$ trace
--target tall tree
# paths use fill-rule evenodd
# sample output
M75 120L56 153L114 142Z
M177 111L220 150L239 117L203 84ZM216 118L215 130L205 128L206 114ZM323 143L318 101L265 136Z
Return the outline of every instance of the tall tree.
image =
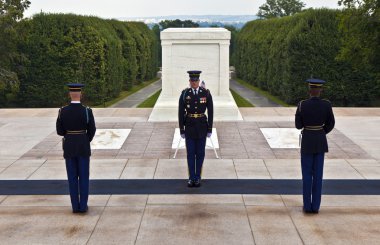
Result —
M7 102L7 97L11 96L18 92L19 84L17 74L12 71L12 65L14 60L18 55L17 50L17 46L18 34L16 29L17 21L23 18L23 14L25 10L29 7L31 1L25 0L0 0L0 106L4 106Z
M272 18L287 16L289 16L302 11L302 9L305 5L306 4L299 0L267 0L266 3L259 7L259 10L257 14L259 17L267 19Z

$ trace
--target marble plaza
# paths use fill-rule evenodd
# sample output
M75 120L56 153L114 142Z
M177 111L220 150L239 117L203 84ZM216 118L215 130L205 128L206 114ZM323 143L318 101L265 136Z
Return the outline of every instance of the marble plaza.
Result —
M152 122L148 120L153 109L109 109L93 109L98 130L93 144L90 175L93 180L111 184L126 180L126 192L136 194L104 194L90 195L88 215L72 214L68 194L45 194L58 192L66 178L61 139L55 132L56 109L0 109L0 185L25 185L25 189L31 189L35 183L46 183L44 191L21 195L0 193L0 244L212 244L377 244L380 238L380 196L371 194L365 190L352 190L352 194L327 194L322 197L322 206L319 215L306 215L302 213L302 196L281 191L275 194L266 193L262 194L230 193L212 193L204 194L184 188L187 171L184 141L179 142L178 122ZM212 140L219 158L217 159L212 146L207 148L203 172L204 184L199 190L206 190L219 181L275 181L296 182L301 180L298 139L299 131L294 129L294 118L295 108L239 108L243 121L215 121ZM380 108L334 108L336 119L336 128L328 136L330 151L326 156L324 175L325 181L362 181L372 183L380 180ZM177 194L153 194L143 187L147 181L157 188L173 180L178 186L170 186ZM104 184L104 190L112 190L111 186ZM172 159L179 143L176 159Z

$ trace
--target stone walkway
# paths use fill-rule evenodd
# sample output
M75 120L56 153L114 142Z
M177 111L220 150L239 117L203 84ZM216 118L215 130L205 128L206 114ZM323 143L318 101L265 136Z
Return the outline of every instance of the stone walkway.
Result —
M230 82L230 88L236 92L244 98L250 102L256 107L276 107L281 106L276 103L272 101L258 93L248 88L247 88L236 81L231 79Z
M162 86L162 82L161 79L143 88L135 93L120 101L111 106L111 107L118 108L135 108L144 101L155 93L160 90Z
M159 80L155 82L142 89L122 100L118 102L111 106L111 108L135 108L141 103L151 96L159 90L160 90L163 82ZM236 92L257 107L274 107L281 106L276 103L263 96L256 92L248 89L234 80L230 80L230 87Z
M380 238L380 195L324 195L319 215L306 215L302 213L302 196L277 194L192 194L188 194L91 195L89 201L90 211L85 215L71 214L69 195L0 195L0 244L186 244L377 244ZM216 159L212 151L207 150L203 171L204 185L200 188L207 188L207 180L227 179L232 180L278 180L301 181L301 175L298 149L272 149L261 132L260 128L292 128L295 108L274 107L270 108L240 108L244 122L215 122L218 134L220 159ZM91 180L184 180L188 177L184 150L180 150L176 159L171 159L174 152L171 146L176 123L153 123L147 122L151 109L106 108L93 110L98 129L125 128L133 129L120 150L94 150L91 162ZM55 136L55 122L58 109L0 109L0 181L9 181L66 180L66 175L59 136ZM330 151L326 156L324 175L325 180L349 180L380 181L380 133L378 129L380 122L380 108L334 108L336 119L336 129L329 135Z

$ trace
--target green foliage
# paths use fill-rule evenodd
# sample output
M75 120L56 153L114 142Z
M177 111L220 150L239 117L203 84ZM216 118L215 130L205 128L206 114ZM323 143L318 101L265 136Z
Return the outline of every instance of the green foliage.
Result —
M328 97L335 106L362 105L369 105L374 96L373 81L368 74L353 70L350 62L337 60L336 58L342 45L342 40L338 29L339 21L337 17L341 11L324 9L310 10L289 17L254 21L247 23L237 37L236 68L238 76L253 85L265 90L283 99L286 103L295 105L301 99L307 97L307 88L304 81L312 76L326 80L324 96Z
M113 98L107 101L101 105L99 105L93 106L96 108L109 107L124 99L133 94L137 92L143 88L157 81L158 80L157 78L153 78L153 79L148 80L141 83L132 87L130 90L124 90L120 93L118 97Z
M244 98L234 91L235 90L230 89L232 95L238 107L254 107L254 105L250 102Z
M67 102L65 83L72 82L85 83L84 94L84 99L86 103L94 105L102 105L107 101L118 96L122 90L129 89L139 81L154 77L156 69L156 40L152 31L143 23L133 23L67 14L45 14L41 13L20 23L20 32L25 33L25 39L20 43L19 50L28 58L19 64L25 71L20 78L21 82L20 89L20 104L29 107L36 107L59 106Z
M156 37L157 43L156 41L157 47L156 46L157 52L157 59L158 63L157 66L161 67L162 65L162 52L160 40L160 31L161 33L160 26L157 24L155 24L152 28L152 30Z
M161 89L155 93L144 101L137 106L139 108L153 108L161 92Z
M240 79L236 79L236 81L245 87L267 98L267 99L284 107L289 107L290 105L286 103L278 97L270 93L252 85L252 84L246 82Z
M223 27L225 28L231 32L231 37L229 50L230 60L230 64L232 67L235 63L235 55L234 57L236 46L236 39L238 34L238 30L233 26L229 26L227 25Z
M302 11L302 9L305 5L306 4L301 1L297 0L267 0L265 4L261 5L257 14L259 17L267 19L279 17L289 16Z
M380 15L380 1L376 0L343 0L338 2L345 7L339 16L340 22L339 29L343 37L342 42L337 59L338 60L351 66L356 79L367 84L369 83L368 89L370 90L377 91L375 97L380 98Z
M177 20L164 20L158 23L161 27L161 31L162 30L169 28L177 28L186 27L184 28L193 27L199 27L199 24L194 22L190 20L185 20L183 21L179 19L175 19Z
M14 100L19 90L20 83L16 72L17 68L12 64L16 61L23 58L17 52L17 44L19 37L17 30L17 21L21 19L25 10L29 7L31 1L23 0L0 0L0 107L7 106L10 102Z

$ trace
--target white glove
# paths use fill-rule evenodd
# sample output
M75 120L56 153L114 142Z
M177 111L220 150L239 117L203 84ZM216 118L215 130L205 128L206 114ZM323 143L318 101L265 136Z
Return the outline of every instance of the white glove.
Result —
M181 138L184 139L185 139L185 134L181 134Z
M210 138L212 134L213 133L207 133L207 137Z

